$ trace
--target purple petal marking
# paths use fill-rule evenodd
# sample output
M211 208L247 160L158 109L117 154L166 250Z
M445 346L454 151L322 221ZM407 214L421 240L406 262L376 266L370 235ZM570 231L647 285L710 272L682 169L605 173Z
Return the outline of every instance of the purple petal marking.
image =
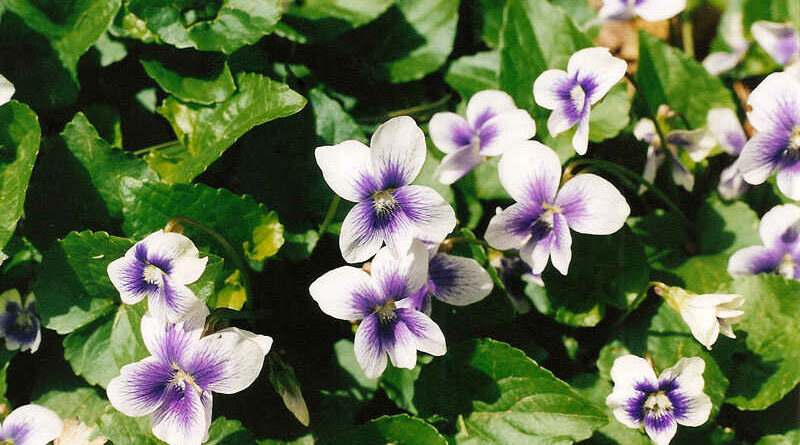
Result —
M548 232L548 228L538 220L544 211L540 205L534 205L522 203L518 203L517 207L518 211L509 216L509 227L513 234L520 236L531 234L535 231L536 232L534 236L538 236L537 240L541 239Z
M481 127L478 133L480 141L480 149L482 149L489 145L498 135L498 129L493 125L486 125Z
M474 130L480 132L480 131L485 123L497 115L490 106L484 110L482 112L475 120L474 125Z
M430 293L434 295L440 294L444 290L451 288L459 283L460 279L458 273L462 270L453 263L447 260L447 257L443 255L435 255L429 260L428 282L427 287Z
M377 175L377 184L379 184L378 190L386 190L395 189L407 185L407 179L408 175L405 170L406 166L403 162L389 158L381 168Z
M199 387L205 390L211 385L219 383L225 378L225 364L228 358L222 355L217 351L204 350L194 355L190 363L186 367L185 371L191 376Z
M382 294L379 299L378 297L372 301L381 301L380 305L389 300L400 300L410 296L407 284L408 282L406 277L397 273L391 273L382 277L380 284Z
M34 311L34 307L33 303L27 305L27 308L23 310L16 302L11 301L7 302L3 313L0 313L0 331L5 336L20 344L22 349L34 342L40 330L40 322ZM27 322L23 324L17 323L21 317L27 318Z
M168 323L160 334L157 343L157 349L154 355L165 363L174 364L180 366L184 365L193 340L190 333L186 331L180 326Z
M32 430L31 425L23 424L16 424L9 427L3 427L0 431L0 441L8 440L9 439L13 441L13 443L24 444L26 443L26 440L29 434Z
M586 103L590 104L593 95L598 86L598 84L593 74L582 76L579 74L579 79L578 83L583 90L585 94L585 99L584 108L587 107Z
M201 411L202 405L199 401L200 396L196 389L184 382L169 383L163 393L162 404L152 415L152 423L156 424L161 422L166 421L178 428L182 435L189 436L198 417L202 417L206 414Z
M642 422L644 419L644 405L646 400L649 395L648 393L637 391L633 397L627 400L624 408L626 413L627 413L628 417L638 422Z
M167 257L163 257L148 251L145 244L140 242L135 247L134 257L142 263L155 265L165 273L169 275L173 268L171 259Z
M139 362L135 375L131 375L131 384L126 389L130 397L138 403L144 406L151 406L160 402L169 383L175 372L172 366L168 363L158 360L146 360Z
M432 302L431 293L428 285L423 285L421 289L412 295L407 298L410 300L410 307L415 310L425 313L426 315L430 315L432 307L431 306Z
M648 412L644 417L644 421L646 428L658 434L672 427L676 421L675 415L669 411L661 415L656 415Z
M725 138L727 143L730 147L734 149L734 153L740 153L744 147L747 141L745 136L738 132L731 131L726 133Z

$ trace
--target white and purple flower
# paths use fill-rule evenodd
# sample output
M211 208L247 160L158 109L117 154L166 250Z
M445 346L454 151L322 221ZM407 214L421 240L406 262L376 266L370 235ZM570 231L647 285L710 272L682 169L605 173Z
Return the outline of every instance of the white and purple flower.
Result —
M32 354L37 351L41 342L41 329L40 322L35 310L35 299L33 294L29 294L24 302L16 289L11 289L0 294L0 337L5 337L5 345L8 350L30 350Z
M727 108L711 109L707 116L707 124L710 131L724 151L733 156L739 156L747 142L747 137L735 112ZM749 187L739 169L739 162L738 157L731 165L722 171L718 190L723 199L730 200L740 197Z
M493 281L488 272L474 259L438 252L439 244L428 244L428 275L426 283L414 294L410 298L413 302L412 308L423 312L429 316L431 312L431 297L434 297L445 303L456 306L466 306L482 300L490 294L493 288Z
M166 317L170 322L179 322L203 304L186 285L197 281L203 274L208 258L200 258L198 250L190 239L181 234L160 230L149 235L129 249L124 256L110 263L108 267L108 274L112 283L119 292L123 302L127 304L135 304L147 297L150 310L155 314Z
M703 392L704 382L702 375L705 368L705 362L699 357L681 358L676 365L665 370L657 377L650 363L645 359L632 355L626 355L616 359L611 370L611 377L614 382L613 392L606 398L606 403L618 421L629 428L639 428L643 426L646 433L656 445L667 445L677 432L677 425L692 426L700 426L708 420L712 406L709 396Z
M429 131L431 139L436 147L446 154L434 175L444 184L451 185L489 157L501 155L507 147L519 141L531 139L536 133L535 122L526 110L517 108L512 98L506 92L495 90L484 90L472 96L466 107L466 119L455 113L449 112L435 113L429 124Z
M670 19L678 14L686 8L686 0L603 0L603 5L598 12L599 18L603 20L615 21L626 20L636 16L651 22Z
M563 274L567 274L571 260L571 229L581 233L597 235L608 235L616 232L623 226L630 213L630 208L621 193L608 181L594 174L579 174L559 188L561 177L561 165L558 157L549 147L534 141L526 141L509 150L501 159L498 168L500 181L516 203L493 217L489 223L485 237L490 246L501 250L520 249L520 257L530 265L534 274L541 273L551 258L555 267Z
M15 88L13 84L6 78L0 74L0 106L1 106L9 102L13 96L15 92Z
M657 131L655 124L651 119L642 118L634 128L634 136L639 140L648 144L645 167L642 177L650 183L654 182L659 168L669 159L672 173L673 181L688 191L693 191L695 177L681 160L678 154L678 147L686 150L693 161L700 162L707 156L716 144L710 134L705 129L693 130L673 130L667 136L667 143L665 147L662 143ZM640 192L644 191L646 187L642 186Z
M721 333L730 338L736 338L731 325L738 322L745 313L739 309L745 303L744 296L736 294L706 294L700 295L689 292L679 287L672 287L659 283L655 288L655 292L664 298L670 307L681 315L695 339L710 351Z
M426 283L428 275L428 251L420 241L414 241L407 254L396 258L386 247L380 250L371 263L371 275L359 268L344 266L326 273L311 284L310 293L323 312L335 318L350 321L360 321L355 337L354 346L357 361L370 379L381 375L387 366L387 353L393 365L399 368L412 369L416 363L418 350L436 356L444 355L446 351L445 337L437 324L422 312L414 309L414 301L410 297L417 293Z
M800 79L800 35L794 27L788 23L778 23L766 21L757 21L751 25L751 33L760 46L779 64L783 66L786 72L789 73L797 79Z
M61 435L63 427L62 421L58 415L50 409L34 404L28 404L20 407L11 412L0 425L0 443L18 445L44 445L56 439Z
M107 388L108 399L115 408L127 416L136 417L149 415L153 434L170 445L198 445L207 440L212 411L212 392L231 394L241 391L250 386L260 373L266 355L272 344L271 338L235 328L228 328L202 337L204 323L208 310L199 309L183 322L173 324L149 312L142 318L141 328L143 340L151 356L123 367L119 376L112 379Z
M735 11L731 10L722 15L720 26L722 33L722 40L730 47L730 52L724 51L719 51L711 53L703 60L702 64L709 73L714 75L718 75L731 70L736 67L746 54L750 46L750 42L746 38L744 34L743 15L740 11Z
M787 73L773 73L760 83L749 96L748 103L753 109L748 114L748 119L758 133L749 140L740 154L739 167L746 182L752 185L763 184L777 169L777 184L780 191L788 197L794 200L800 199L800 82Z
M733 254L729 260L728 271L732 276L740 276L763 273L778 274L790 279L800 279L800 207L792 204L787 204L774 207L762 217L759 228L759 233L764 246L751 246L740 250Z
M543 72L535 81L533 91L537 104L553 111L548 119L547 126L550 135L555 136L577 125L577 129L571 143L577 153L582 155L586 153L588 146L590 111L591 107L605 97L609 90L624 77L627 67L625 60L613 57L607 48L596 47L579 50L571 56L568 63L567 71L553 69Z
M357 203L346 216L341 229L339 241L343 258L349 263L363 262L372 257L384 243L396 254L407 252L414 238L422 238L440 242L452 231L456 224L455 211L436 191L429 187L409 184L415 179L423 167L427 151L423 132L410 117L402 116L390 120L378 127L372 137L370 147L353 140L343 142L337 145L316 148L316 159L326 181L333 191L344 199Z

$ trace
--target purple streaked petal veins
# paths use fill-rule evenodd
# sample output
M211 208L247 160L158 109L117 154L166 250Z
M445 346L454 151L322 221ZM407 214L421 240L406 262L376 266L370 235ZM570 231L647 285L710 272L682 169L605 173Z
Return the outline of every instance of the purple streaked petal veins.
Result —
M581 233L596 235L608 235L616 232L621 229L630 214L630 208L623 196L615 186L603 178L593 174L581 174L566 182L559 192L555 202L556 207L560 209L562 214L566 219L570 228Z
M710 399L703 391L705 384L702 376L705 369L705 361L699 357L681 358L673 367L664 370L659 377L659 390L665 392L673 407L673 413L678 423L688 426L699 426L707 421L712 407Z
M634 13L646 21L655 22L669 19L677 15L686 8L687 0L635 0L633 7Z
M468 102L466 112L467 120L470 126L476 133L480 133L485 123L498 115L518 109L511 96L504 92L499 90L484 90L473 95Z
M471 171L477 166L486 160L486 157L480 154L477 148L471 145L467 145L457 150L447 154L442 160L434 175L442 184L451 185Z
M549 118L547 124L548 131L552 136L556 136L572 127L582 119L589 109L589 102L585 92L574 75L570 80L561 84L555 93L558 98L558 104L554 109Z
M781 205L775 206L762 216L759 228L759 234L765 246L775 248L783 252L791 252L795 250L800 240L800 207L793 204Z
M566 218L561 214L556 213L553 217L553 232L551 242L550 256L554 267L564 275L567 275L571 261L571 250L572 238Z
M192 291L184 285L175 283L171 278L165 276L161 285L159 291L156 295L150 295L148 299L149 309L155 314L164 317L171 322L176 323L186 319L189 315L198 310L204 303L198 299Z
M660 414L646 413L644 420L644 427L647 434L656 445L668 445L676 433L677 431L677 423L674 414L670 411Z
M531 236L530 228L541 213L541 207L523 203L516 203L494 216L490 221L485 234L485 238L489 245L496 249L502 250L517 249L523 246Z
M376 254L384 242L382 227L391 224L393 220L382 214L376 214L375 207L372 200L357 203L345 217L340 232L339 244L344 260L350 263L364 262Z
M401 116L391 119L377 128L371 139L370 148L371 170L378 181L380 191L397 188L411 183L417 176L421 170L426 158L427 151L424 134L411 117Z
M424 286L428 273L428 251L426 246L418 240L414 240L410 248L405 252L401 252L399 256L394 255L388 248L381 249L372 261L371 270L371 276L374 288L379 290L382 301L399 300L411 296Z
M783 157L776 177L778 189L787 197L794 200L800 200L800 152L789 150Z
M586 99L591 105L595 104L603 98L613 86L620 82L624 76L628 65L624 60L614 57L607 48L601 47L581 49L572 55L568 63L567 73L576 78L577 82L585 94Z
M549 260L553 245L553 232L551 226L548 231L543 229L542 232L531 237L520 249L520 258L530 266L534 274L540 274L545 268Z
M429 124L429 133L432 141L437 148L444 153L448 154L472 144L473 132L466 120L458 114L450 112L441 112L435 114L432 118Z
M669 155L672 177L674 182L690 192L693 190L695 179L692 173L680 160L674 151L669 149L665 151Z
M272 345L272 339L266 336L258 335L236 328L227 328L204 337L198 343L193 356L187 365L185 370L194 380L197 385L204 390L227 394L233 394L243 390L252 384L260 373L265 357Z
M778 250L761 246L751 246L740 250L734 253L729 260L727 271L733 276L741 276L753 274L768 273L772 273L776 271L781 264L784 253Z
M407 329L409 334L413 337L415 350L414 355L416 358L416 350L436 356L440 356L446 354L446 343L444 335L438 325L427 315L419 311L408 308L401 308L396 309L395 313L398 318L398 325L403 324Z
M311 296L319 305L323 312L335 318L348 321L361 319L372 312L376 304L382 303L369 275L361 269L348 266L343 266L326 273L312 283L309 289Z
M396 238L400 238L410 236L417 239L423 239L433 242L441 242L455 227L457 222L454 209L440 194L430 187L417 185L408 185L394 191L393 195L399 207L395 220L395 224L400 223L399 231L392 224L384 227L384 236L390 248L394 247L404 250L408 249L410 242L405 240L396 243ZM409 227L407 232L403 226Z
M598 12L598 17L603 20L610 21L619 21L631 18L632 14L632 10L628 0L603 0L602 6Z
M44 445L56 439L61 435L63 428L62 421L58 415L50 409L34 404L27 404L16 409L7 416L0 430L0 441L9 440L15 445Z
M151 415L151 426L155 436L171 445L199 445L206 436L208 429L207 416L206 412L211 409L212 398L210 393L202 392L190 384L184 381L180 381L169 384L164 393L162 403Z
M148 357L140 361L126 365L121 368L120 375L111 380L107 388L108 399L117 410L128 416L136 417L150 414L159 407L167 387L175 371L170 364L156 357Z
M654 183L658 170L666 160L666 154L658 147L650 145L647 151L644 170L643 171L642 176L648 183ZM640 194L645 192L648 188L646 186L642 185L639 190Z
M748 141L740 155L739 162L739 168L746 182L752 185L758 185L766 181L775 169L779 167L782 161L784 152L788 144L790 138L790 134L784 131L777 131L773 132L760 132Z
M379 188L379 184L374 178L371 170L370 149L358 141L351 140L332 146L318 147L315 151L316 162L322 171L324 179L335 193L348 201L357 202L362 201Z
M565 70L551 69L544 72L535 80L533 90L534 97L537 104L547 109L554 110L561 107L561 97L559 92L566 88L571 88L574 81Z
M427 289L437 298L446 303L458 306L465 306L481 300L490 294L493 287L493 282L487 271L474 259L439 253L432 257L429 263Z
M555 198L561 176L561 167L559 158L550 148L536 141L524 141L514 146L505 153L498 164L498 174L503 187L515 201L532 204L540 206L544 203L552 203Z
M139 253L137 250L137 258L145 263L155 266L163 273L175 282L181 284L190 284L201 278L209 258L199 258L199 251L189 238L181 234L160 230L153 233L140 242L138 246L144 246L146 251L146 258L139 257Z
M780 128L789 131L800 122L800 82L790 74L782 72L770 74L755 88L748 98L748 103L752 109L748 114L748 118L755 129L761 132L770 132Z
M417 354L417 347L416 339L405 322L398 313L403 310L397 309L394 314L395 319L390 321L380 321L378 332L382 346L388 355L393 366L400 368L413 369L416 364Z
M526 110L518 109L500 114L487 121L480 129L479 133L480 141L480 154L487 156L498 156L505 152L506 149L518 142L527 140L533 137L536 132L536 126L535 122Z
M136 304L147 296L158 292L158 285L144 280L144 269L146 264L141 261L130 251L123 257L110 262L107 272L112 283L119 292L123 302L127 304ZM139 244L132 248L133 251L140 249Z
M613 392L606 398L606 403L620 422L631 428L638 428L644 420L644 404L649 394L656 391L658 387L658 380L650 364L639 356L627 355L616 359L611 370L611 377L614 383Z
M173 324L168 322L161 316L149 311L142 317L141 326L142 337L146 347L151 355L166 363L184 364L190 355L191 347L201 335L203 326L196 326L189 330L184 323Z
M358 327L354 341L354 351L358 362L367 377L372 378L376 378L382 374L387 365L387 360L386 353L382 345L379 333L380 320L376 314L370 314L364 318Z
M427 285L424 285L421 289L409 297L397 303L401 303L409 308L419 311L430 316L432 309L432 298Z
M765 51L780 65L789 65L794 59L800 55L800 36L790 23L779 23L764 21L756 21L751 27L751 32L754 38Z

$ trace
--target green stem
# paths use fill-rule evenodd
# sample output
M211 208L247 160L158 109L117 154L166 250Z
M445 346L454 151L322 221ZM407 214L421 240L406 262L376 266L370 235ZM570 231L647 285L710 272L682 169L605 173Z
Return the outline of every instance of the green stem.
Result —
M335 195L330 205L326 215L319 229L320 238L325 234L328 228L332 222L341 201L341 196Z
M694 46L693 25L690 14L684 14L681 18L681 32L683 49L685 54L691 58L695 58Z
M133 155L139 156L140 155L156 151L159 151L173 146L182 145L178 140L172 140L174 141L169 141L151 146L141 149L133 151Z
M395 110L390 111L381 115L369 116L357 119L358 123L369 123L382 122L388 119L395 117L420 113L436 110L447 104L452 98L452 94L449 93L437 101L403 109Z
M236 267L241 272L242 282L246 295L246 302L250 302L252 295L252 291L248 265L244 259L228 241L218 232L212 228L196 220L181 216L177 216L170 220L165 226L165 231L170 232L176 226L183 224L187 224L195 227L205 232L213 238L223 249L228 257L232 259Z
M630 315L642 304L649 294L649 290L653 287L661 283L650 281L641 289L637 296L634 300L629 306L625 313L624 312L614 325L613 330L615 332L620 328L629 315Z
M672 211L679 215L684 221L688 222L688 219L676 204L652 183L648 181L638 174L626 168L611 162L598 159L593 159L584 158L572 162L573 166L584 165L594 165L610 173L618 175L624 175L635 182L647 188Z

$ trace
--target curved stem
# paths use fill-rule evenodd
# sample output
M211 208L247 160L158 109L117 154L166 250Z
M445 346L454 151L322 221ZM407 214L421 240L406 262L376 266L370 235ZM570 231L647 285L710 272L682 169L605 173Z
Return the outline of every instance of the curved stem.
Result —
M573 166L584 165L593 165L610 173L617 175L623 175L637 183L647 188L672 211L679 215L684 221L688 222L688 219L675 203L653 184L645 179L640 175L626 168L611 162L597 159L579 159L573 162Z
M613 327L613 332L616 332L622 325L629 315L630 315L642 304L649 294L649 290L653 287L658 285L661 283L650 281L641 289L637 296L634 300L629 306L625 313L622 314Z
M322 237L326 232L332 221L335 216L336 212L341 201L341 196L335 195L330 205L326 215L319 229L319 236Z
M252 291L248 266L244 259L228 241L218 232L212 228L196 220L187 217L177 216L166 223L164 230L167 232L174 231L174 228L178 227L182 224L187 224L195 227L205 232L213 238L223 249L228 257L234 261L236 267L241 272L242 282L246 295L246 302L251 302Z
M681 31L682 43L683 49L685 54L691 58L695 58L694 45L693 25L692 23L690 14L686 13L681 18Z
M137 156L148 153L165 149L174 146L181 145L180 141L174 140L154 145L141 149L133 151L132 154Z

